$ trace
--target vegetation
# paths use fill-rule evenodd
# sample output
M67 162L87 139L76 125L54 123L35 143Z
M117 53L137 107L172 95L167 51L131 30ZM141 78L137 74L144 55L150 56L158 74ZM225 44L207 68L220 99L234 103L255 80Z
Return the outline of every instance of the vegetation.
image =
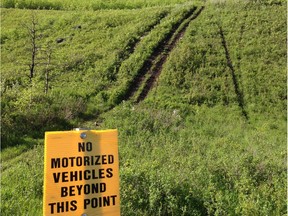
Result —
M43 136L43 131L57 129L69 129L79 115L97 115L98 110L102 110L107 97L104 90L114 85L121 62L127 58L134 47L144 34L160 22L170 10L165 8L157 9L143 9L141 14L137 11L113 11L113 16L111 11L100 12L96 14L92 12L75 12L41 11L38 15L34 12L17 10L3 10L2 24L9 26L2 31L2 55L2 120L2 136L5 141L14 140L26 134L36 137ZM30 38L23 23L31 22L31 13L38 18L36 28L38 35L35 43L38 48L35 59L35 76L31 83L29 78L31 65L29 43ZM49 70L49 94L46 94L45 76L46 70ZM50 48L52 55L50 64L47 64L46 49ZM15 15L19 14L19 22L9 23ZM33 134L36 128L43 129ZM17 55L10 51L17 50ZM95 102L101 102L96 107ZM11 133L12 127L15 134ZM12 72L14 76L10 77ZM62 90L65 85L65 91Z
M162 6L173 5L183 3L188 1L186 0L148 0L142 1L144 0L115 0L111 1L111 0L106 1L100 0L93 1L89 0L77 1L79 0L49 0L51 1L39 0L35 1L31 0L2 0L2 6L6 8L18 8L25 9L23 8L36 9L43 9L66 10L92 10L115 9L133 9L149 7Z
M183 0L115 1L57 1L2 0L1 23L1 106L2 132L1 169L2 175L1 188L2 200L0 209L3 215L42 215L43 157L43 144L44 130L67 130L81 126L100 129L119 128L120 175L121 181L121 215L287 215L285 196L286 186L286 139L287 123L286 100L287 96L286 75L286 6L283 1L227 1L191 2ZM151 90L141 103L135 103L134 97L127 96L137 81L145 82L149 73L144 74L147 63L156 52L168 56ZM160 47L176 34L190 14L197 12L203 4L205 9L194 19L190 21L185 33L169 51L159 52ZM144 88L143 83L139 83L136 95Z

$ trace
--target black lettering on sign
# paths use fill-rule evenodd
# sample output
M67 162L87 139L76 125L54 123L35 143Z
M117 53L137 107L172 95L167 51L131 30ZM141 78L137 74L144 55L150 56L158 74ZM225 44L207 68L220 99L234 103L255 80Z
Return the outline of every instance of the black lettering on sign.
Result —
M72 200L72 201L59 202L51 203L47 204L50 206L50 214L61 213L72 211L78 210L77 209L77 202L76 200Z
M70 157L56 158L52 158L51 161L51 168L62 168L73 167L78 166L76 167L85 166L91 166L102 165L113 164L114 162L114 155L96 155L92 156L86 156L80 157L82 156L74 157Z
M106 177L109 178L113 177L113 169L111 168L107 168L106 173L107 171Z
M102 156L99 155L97 155L95 156L96 160L94 165L101 165L100 158Z
M73 211L77 210L77 201L76 200L72 200L70 203L71 205L70 210Z
M64 182L69 182L69 176L71 180L72 179L75 178L75 174L72 170L71 172L63 172L53 173L53 175L54 183L58 183L59 181Z
M90 199L84 199L84 209L86 209L90 207L93 208L99 208L108 206L112 206L116 205L116 201L115 200L117 196L118 195L113 195L109 196L97 197Z
M91 170L85 170L84 173L84 180L90 180L91 178L91 174L90 176Z
M68 172L62 172L62 182L69 182L69 176ZM70 171L70 173L71 173L71 172Z
M73 196L93 194L103 193L106 192L106 183L94 183L94 184L76 185L71 186L67 186L61 187L61 197Z
M90 157L88 156L84 156L84 166L89 166L90 164ZM91 157L92 159L94 158L92 157Z
M113 164L114 162L114 156L112 155L108 155L108 164Z
M47 204L50 206L50 213L53 214L54 214L54 206L57 204L55 203L51 203Z
M64 167L65 168L69 166L69 162L68 158L64 157L63 159L62 157L62 167Z
M88 152L92 151L92 143L90 142L86 142L88 143L82 142L83 143L79 142L78 145L78 152L83 152L88 151Z
M52 170L54 168L60 168L60 158L52 158L51 161L51 166Z
M54 181L54 183L65 182L69 182L87 180L99 179L108 178L112 178L113 176L113 170L112 168L108 168L106 169L91 169L75 171L65 172L58 172L52 173Z
M60 172L56 173L53 173L54 182L57 183L59 182L61 174Z
M61 187L61 197L65 197L68 196L68 187Z
M70 161L70 166L73 167L74 165L74 161L75 157L69 157Z
M100 179L105 178L105 174L104 169L99 169L99 177Z
M78 172L76 171L71 171L70 174L70 181L78 181ZM79 176L79 180L82 180L82 176Z

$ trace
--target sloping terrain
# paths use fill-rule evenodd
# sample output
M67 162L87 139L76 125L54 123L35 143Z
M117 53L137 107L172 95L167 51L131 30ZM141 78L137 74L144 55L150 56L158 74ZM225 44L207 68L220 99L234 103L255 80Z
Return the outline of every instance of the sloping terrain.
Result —
M286 191L286 143L287 139L286 84L286 6L282 1L242 2L210 1L206 3L174 0L124 1L69 1L19 1L2 0L6 4L1 13L1 101L2 139L1 162L1 214L6 215L42 215L43 157L43 139L45 130L69 130L76 127L86 127L94 129L118 128L119 134L120 175L121 181L121 215L287 215L285 195ZM30 10L22 8L38 9L42 10Z
M12 139L11 128L18 130L16 137L29 133L33 136L38 135L33 132L35 128L43 127L43 131L53 129L54 125L58 129L68 129L72 127L71 122L83 118L96 117L100 113L113 107L121 102L129 91L130 85L134 78L139 72L147 60L157 48L158 44L165 39L172 30L174 26L180 23L194 6L190 4L186 4L175 7L164 7L148 9L139 9L141 13L134 10L124 10L92 12L39 11L16 10L8 9L3 11L3 25L10 26L2 31L2 67L3 117L3 123L4 127L3 136L7 141ZM18 20L10 23L12 16L19 16ZM21 98L20 107L17 101L11 98ZM9 50L17 50L17 56ZM28 127L32 131L26 131Z
M185 20L181 23L180 23L179 27L171 37L172 38L167 38L167 42L164 44L160 44L160 48L158 50L156 49L155 53L152 58L150 57L149 61L156 61L149 67L146 68L148 69L150 75L146 81L142 90L136 100L136 102L139 102L145 99L148 93L154 85L156 80L160 74L164 63L165 63L170 52L171 52L185 32L185 31L187 27L190 22L198 17L204 8L203 6L202 6ZM138 84L136 81L135 85L137 86ZM132 95L134 91L130 91Z

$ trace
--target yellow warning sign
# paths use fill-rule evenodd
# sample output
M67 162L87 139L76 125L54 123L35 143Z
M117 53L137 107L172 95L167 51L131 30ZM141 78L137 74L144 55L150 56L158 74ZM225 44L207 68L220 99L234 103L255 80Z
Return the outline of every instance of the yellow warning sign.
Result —
M45 137L44 181L43 215L48 216L48 215L95 216L99 215L112 216L120 215L119 177L118 142L118 137L117 130L105 130L101 131L89 130L80 130L76 131L46 132Z

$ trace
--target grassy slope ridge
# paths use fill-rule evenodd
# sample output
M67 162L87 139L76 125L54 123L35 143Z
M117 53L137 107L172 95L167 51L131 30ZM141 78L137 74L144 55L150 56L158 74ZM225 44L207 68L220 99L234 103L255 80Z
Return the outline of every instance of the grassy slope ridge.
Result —
M33 129L46 125L50 130L54 127L65 129L71 128L71 120L76 120L79 115L94 115L104 110L108 101L107 89L113 88L117 79L119 68L123 61L127 58L144 35L156 26L166 17L171 9L162 7L151 9L142 9L140 13L136 10L124 10L93 12L72 12L39 11L31 15L31 11L6 10L2 13L3 19L3 25L11 25L11 29L4 29L2 33L4 38L2 42L2 90L3 95L2 112L3 132L4 138L8 140L23 134L14 135L5 131L11 131L11 128L33 135ZM36 53L35 77L31 84L27 78L29 71L30 57L29 36L27 36L27 29L23 22L31 23L31 16L35 16L38 23L37 27L38 35L36 45L43 48ZM44 95L45 72L49 70L49 95ZM51 63L47 66L48 59L46 53L47 49L52 51ZM16 13L19 17L19 22L8 23ZM149 40L158 42L157 34ZM63 39L63 43L56 43L56 39ZM9 50L17 50L17 55ZM152 46L145 51L151 52ZM81 26L80 30L74 26ZM30 133L26 128L31 128ZM25 123L25 129L21 127ZM13 78L9 75L13 73ZM65 85L65 91L62 90Z
M286 68L285 60L286 54L285 39L286 29L284 28L286 15L283 13L278 13L280 7L283 11L285 7L272 6L267 8L262 6L233 5L231 6L219 6L212 11L208 7L203 13L191 26L182 42L175 52L170 55L170 60L166 65L159 81L159 84L152 95L154 100L159 98L159 103L163 102L172 101L172 103L188 103L194 105L206 104L210 106L222 104L222 105L239 104L239 97L241 96L244 103L244 108L251 117L266 115L280 119L286 117L286 76L285 72ZM233 68L233 72L227 62L227 58L220 30L222 30L229 57ZM233 75L236 80L239 92L237 92ZM178 97L181 93L182 97Z
M1 211L3 215L42 215L43 157L43 140L31 139L31 136L41 137L42 132L33 135L34 130L45 125L50 129L69 129L83 121L84 126L95 128L94 120L100 124L99 129L119 128L119 142L121 189L121 211L123 215L281 215L287 214L285 201L286 181L286 25L286 7L282 5L248 4L207 4L200 16L191 22L185 34L170 55L155 86L142 103L136 105L130 101L113 103L116 90L128 79L124 69L130 67L135 59L145 59L161 39L172 27L172 18L176 12L181 18L187 8L178 5L172 6L176 1L149 1L151 6L169 4L169 7L156 7L145 9L141 3L126 1L138 10L111 10L79 12L53 11L37 11L36 15L41 36L37 43L42 46L53 45L53 63L48 67L51 71L51 85L48 95L43 94L45 68L39 64L32 85L27 81L28 45L27 30L23 25L23 20L31 23L31 12L27 10L1 9L1 50L2 54L1 67L2 122L5 148L1 152ZM38 57L38 63L46 63L42 50ZM59 38L64 38L64 42L58 44L54 41ZM112 103L115 108L107 112ZM243 108L249 117L243 116ZM223 44L223 34L225 41L227 51Z
M48 1L42 0L33 1L29 0L2 0L2 6L6 8L17 8L42 9L65 10L91 10L114 9L132 9L149 7L160 6L164 6L182 3L187 2L187 0L148 0L142 1L144 0L115 0L111 1L109 0L105 1L101 0L93 0L95 1L87 0L81 0L83 1L75 0L52 0Z

